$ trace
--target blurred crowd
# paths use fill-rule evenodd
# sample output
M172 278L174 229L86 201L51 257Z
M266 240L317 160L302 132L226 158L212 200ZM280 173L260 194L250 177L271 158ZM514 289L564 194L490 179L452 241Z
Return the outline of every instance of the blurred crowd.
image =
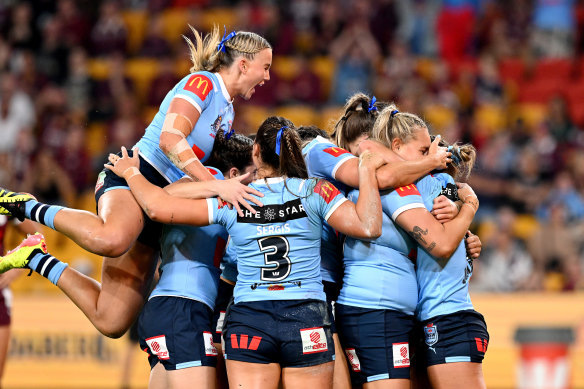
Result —
M297 124L318 124L326 130L348 96L361 90L382 100L395 101L401 110L418 113L427 120L432 131L451 141L472 142L478 150L478 162L470 181L482 204L473 225L485 245L472 282L475 291L504 292L527 290L567 291L584 288L584 59L584 2L572 0L290 0L286 1L136 0L101 1L77 0L4 0L0 4L0 186L33 193L44 202L74 206L79 196L91 191L108 152L135 144L169 89L189 71L187 48L181 35L189 36L188 24L203 32L214 24L263 34L275 48L271 82L259 89L249 102L236 101L236 130L249 134L270 113L289 117Z

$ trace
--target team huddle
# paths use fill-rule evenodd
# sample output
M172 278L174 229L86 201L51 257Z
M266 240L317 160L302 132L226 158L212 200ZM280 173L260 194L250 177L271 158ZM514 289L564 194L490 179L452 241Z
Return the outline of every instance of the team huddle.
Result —
M468 290L474 259L480 255L481 241L468 230L480 202L466 182L477 155L472 145L448 144L438 136L432 137L422 118L359 92L350 97L331 135L316 126L297 126L285 117L269 117L257 128L255 139L233 132L233 98L238 95L247 100L268 80L273 53L269 42L255 33L238 31L221 36L217 27L205 37L193 29L195 43L187 39L193 64L191 71L166 96L142 139L131 149L110 155L96 185L97 213L40 203L31 195L0 190L0 213L39 222L68 236L86 250L104 256L101 284L79 273L48 253L42 234L31 235L0 260L0 273L13 268L30 268L53 282L77 305L100 332L113 338L123 335L137 317L141 348L147 352L151 370L149 388L283 387L446 388L485 387L481 366L489 339L484 317L473 309Z

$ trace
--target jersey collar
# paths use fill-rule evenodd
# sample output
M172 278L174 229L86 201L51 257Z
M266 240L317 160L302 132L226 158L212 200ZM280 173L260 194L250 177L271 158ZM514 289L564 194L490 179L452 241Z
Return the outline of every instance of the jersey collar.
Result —
M253 184L258 185L273 184L279 183L284 181L285 178L281 176L282 177L273 177L258 179L254 181L253 180Z
M218 73L214 73L216 76L219 82L222 93L226 100L231 103L233 102L233 99L229 94L222 78L220 74Z

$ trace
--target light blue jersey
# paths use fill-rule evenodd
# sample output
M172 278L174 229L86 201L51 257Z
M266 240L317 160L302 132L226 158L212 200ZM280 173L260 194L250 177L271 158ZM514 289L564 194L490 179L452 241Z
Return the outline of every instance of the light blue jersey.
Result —
M236 250L233 243L232 239L229 239L220 267L221 271L221 277L233 283L237 282L237 257Z
M161 240L161 275L158 283L149 297L167 296L187 298L199 301L214 309L215 301L217 294L220 271L219 266L225 251L228 235L224 227L220 225L213 225L202 227L198 227L182 225L164 225ZM208 168L210 172L215 172L216 179L223 179L223 175L216 169Z
M381 192L381 202L383 211L382 220L382 236L372 241L365 241L349 237L345 240L344 249L344 259L345 271L342 288L337 303L363 308L396 310L409 315L413 315L418 301L418 294L415 269L413 261L417 247L415 241L393 221L402 213L410 209L424 207L423 201L415 185L411 184L394 190ZM359 194L359 190L353 190L348 196L351 201L356 202Z
M464 239L450 258L445 260L436 259L421 248L418 248L417 261L417 277L419 293L419 299L416 314L418 321L424 321L439 315L444 315L464 310L473 309L468 288L469 280L472 274L472 260L467 260ZM426 208L430 211L433 206L433 199L446 192L453 194L449 197L452 201L457 199L455 183L451 176L445 173L440 173L433 176L429 175L418 181L417 186L423 197Z
M216 73L202 71L187 75L168 93L161 104L158 112L151 123L146 129L145 135L136 144L140 150L140 155L154 167L170 182L175 182L185 174L169 160L159 146L159 142L162 128L170 102L175 98L183 99L193 105L199 111L200 116L192 131L186 138L194 152L201 162L207 160L211 153L217 131L222 128L226 134L230 131L234 116L234 111L231 98L220 75Z
M348 188L342 183L336 180L336 173L340 166L351 159L357 158L347 151L335 145L325 138L318 136L306 145L302 151L307 168L309 177L315 177L325 179L329 181L345 194ZM342 259L341 240L335 230L326 223L323 227L321 247L321 272L323 281L338 283L342 282Z
M282 300L315 299L325 301L320 271L320 242L323 223L346 199L338 189L328 182L323 180L275 177L253 181L249 186L265 194L261 199L264 207L254 207L260 212L256 214L244 209L244 217L238 216L236 211L225 206L220 208L217 199L208 199L209 215L210 223L219 223L227 228L236 250L238 275L234 293L235 303L265 300Z

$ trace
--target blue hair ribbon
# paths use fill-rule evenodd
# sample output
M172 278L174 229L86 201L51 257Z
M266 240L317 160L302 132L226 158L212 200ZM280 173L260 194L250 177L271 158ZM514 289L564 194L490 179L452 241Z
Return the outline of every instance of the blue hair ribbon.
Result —
M462 159L459 153L458 148L456 151L452 145L450 146L448 146L447 151L451 153L451 157L453 164L457 165L461 163L462 161Z
M225 135L225 140L229 140L234 133L235 130L232 128L231 127L230 131L228 131Z
M371 113L372 111L376 111L379 109L373 105L376 103L376 98L377 97L373 96L370 103L368 107L368 112Z
M281 149L281 139L284 129L285 129L289 128L286 126L282 126L284 127L281 127L277 134L276 141L275 151L278 156L280 155Z
M225 43L235 36L237 33L236 31L232 31L229 35L226 36L226 28L224 25L224 33L222 38L220 42L217 47L217 51L219 52L221 51L225 52Z
M400 112L396 109L397 110L393 110L390 114L390 115L392 118L398 113Z

